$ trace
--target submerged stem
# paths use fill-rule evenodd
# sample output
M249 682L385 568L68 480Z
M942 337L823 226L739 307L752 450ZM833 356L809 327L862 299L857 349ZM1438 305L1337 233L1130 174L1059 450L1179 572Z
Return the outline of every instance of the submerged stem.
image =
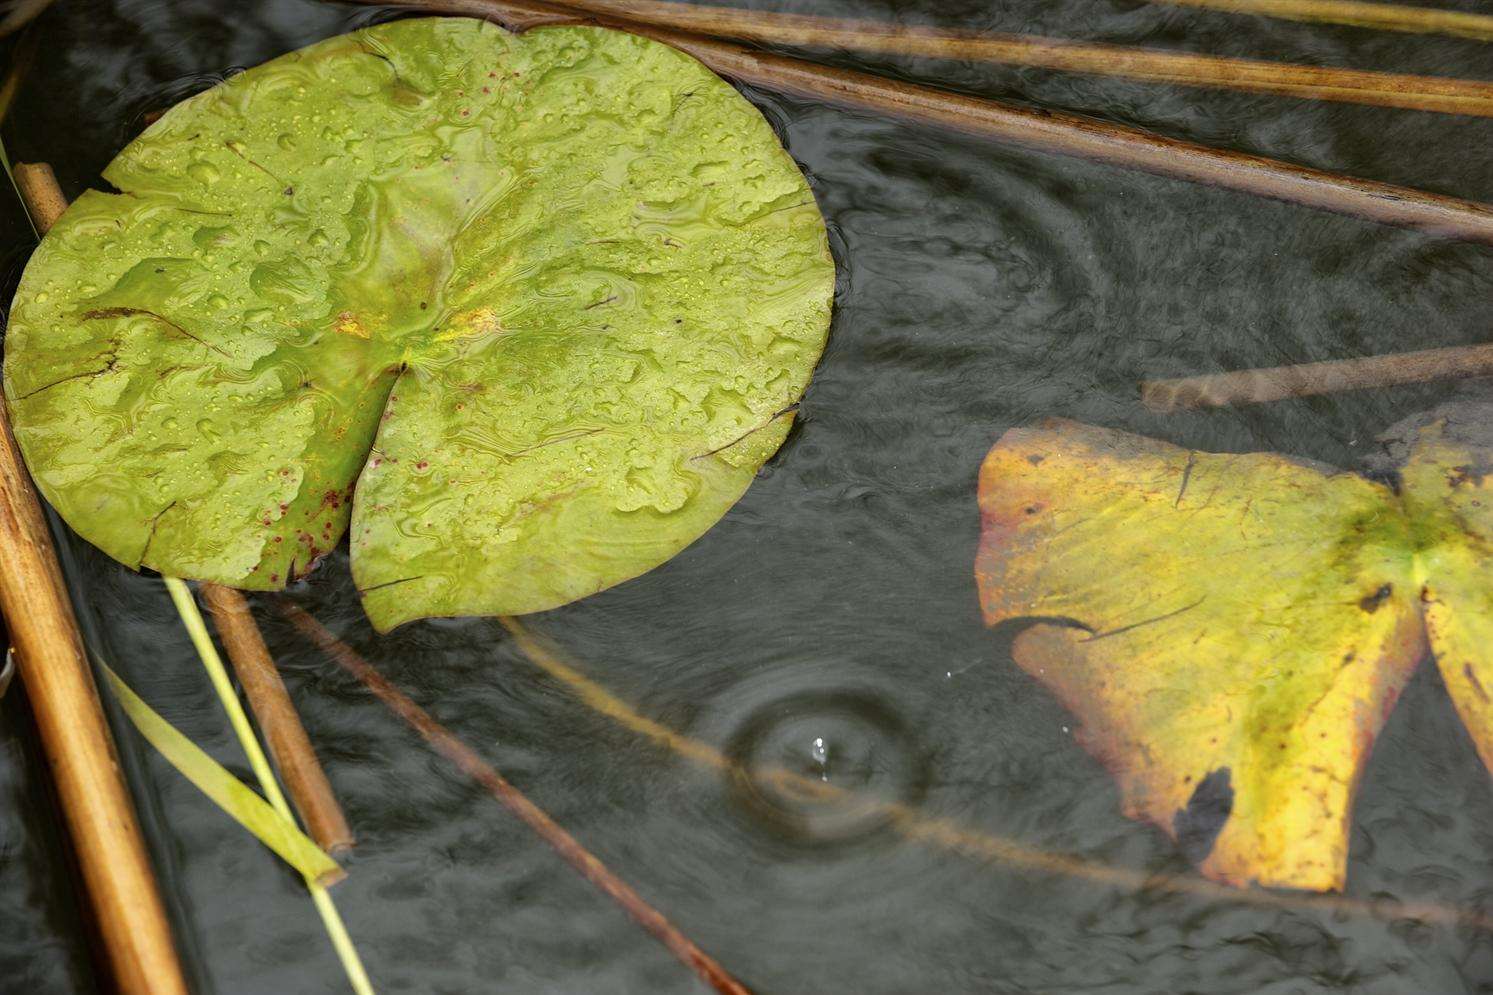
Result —
M980 862L997 862L1021 869L1074 878L1135 893L1173 893L1205 900L1295 911L1309 910L1328 915L1353 915L1379 919L1394 917L1417 920L1442 926L1466 926L1482 933L1493 933L1493 918L1477 910L1424 902L1352 898L1335 894L1304 894L1228 886L1194 875L1159 874L1044 850L1014 839L983 832L948 819L932 817L910 805L867 797L864 802L882 807L892 828L907 840L943 849ZM691 738L642 715L565 659L546 641L537 636L515 617L499 618L526 660L569 687L583 703L627 728L698 763L727 772L733 777L752 778L790 788L803 796L828 801L857 798L857 792L778 767L752 772L740 767L716 747Z
M430 746L488 792L529 827L564 860L611 899L720 995L749 995L749 990L685 935L555 821L481 758L472 748L438 722L314 618L289 601L280 600L279 609L294 626L332 660L356 678L393 713L419 734Z

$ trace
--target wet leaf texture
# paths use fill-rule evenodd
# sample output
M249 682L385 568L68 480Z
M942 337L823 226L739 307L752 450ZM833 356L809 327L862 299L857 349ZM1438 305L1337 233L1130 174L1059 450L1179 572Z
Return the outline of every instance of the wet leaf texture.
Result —
M1484 477L1493 453L1489 406L1453 403L1391 431L1399 490L1353 473L1273 454L1206 454L1130 434L1059 420L1007 432L988 454L979 478L983 534L975 571L986 622L1032 620L1015 641L1015 661L1049 688L1080 720L1079 739L1117 778L1127 816L1156 823L1211 879L1325 891L1344 884L1353 796L1371 746L1429 642L1454 700L1486 763L1493 764L1493 564L1493 486Z
M81 535L128 565L253 589L276 589L307 570L350 529L354 577L381 630L417 617L542 611L633 577L676 555L727 511L782 441L827 335L833 275L822 219L801 174L752 105L689 56L642 38L589 27L546 28L516 36L481 21L458 18L402 20L328 40L243 73L173 109L117 157L104 176L119 192L82 195L34 254L17 295L7 342L5 393L24 454L44 494Z

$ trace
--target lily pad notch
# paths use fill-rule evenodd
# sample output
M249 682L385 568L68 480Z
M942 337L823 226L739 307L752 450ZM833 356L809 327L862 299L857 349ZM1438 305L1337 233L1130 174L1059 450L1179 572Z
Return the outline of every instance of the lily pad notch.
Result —
M120 153L103 175L119 192L80 196L36 251L18 290L6 344L4 391L20 446L40 490L79 534L128 566L254 590L276 590L306 572L350 530L353 576L380 631L419 617L538 612L593 593L657 567L701 535L733 505L784 439L828 333L834 274L823 221L805 180L758 110L690 56L638 36L590 27L537 28L518 36L476 19L400 20L327 40L245 72L175 107Z

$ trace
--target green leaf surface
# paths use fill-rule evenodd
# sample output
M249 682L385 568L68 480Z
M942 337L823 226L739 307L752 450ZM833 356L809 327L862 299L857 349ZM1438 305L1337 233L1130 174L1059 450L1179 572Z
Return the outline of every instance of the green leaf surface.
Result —
M34 254L17 295L7 342L5 390L19 442L41 490L78 533L127 565L252 589L276 589L305 572L350 529L354 578L378 628L432 615L517 614L551 608L636 576L673 556L723 516L783 439L826 337L834 274L823 222L803 177L755 108L693 59L654 41L591 27L544 28L515 36L480 20L405 19L328 40L246 72L174 108L117 157L104 176L121 193L85 192Z

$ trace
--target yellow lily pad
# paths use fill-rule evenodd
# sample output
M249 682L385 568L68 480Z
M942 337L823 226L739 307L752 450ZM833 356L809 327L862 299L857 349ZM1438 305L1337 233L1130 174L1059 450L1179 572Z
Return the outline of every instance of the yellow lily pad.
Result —
M1081 721L1079 741L1115 774L1128 816L1156 823L1211 879L1325 891L1343 886L1354 792L1370 748L1431 637L1459 708L1488 760L1493 718L1481 689L1493 688L1493 675L1477 654L1492 633L1486 543L1490 531L1477 445L1440 412L1416 433L1405 468L1403 498L1387 485L1327 466L1272 454L1206 454L1130 434L1060 420L1009 432L992 448L979 477L983 533L975 571L986 622L1038 619L1015 640L1015 661L1050 688Z
M1448 692L1486 767L1493 771L1493 632L1493 478L1493 420L1486 404L1463 402L1446 405L1396 433L1393 448L1405 453L1401 488L1406 513L1415 527L1417 580L1429 642Z

